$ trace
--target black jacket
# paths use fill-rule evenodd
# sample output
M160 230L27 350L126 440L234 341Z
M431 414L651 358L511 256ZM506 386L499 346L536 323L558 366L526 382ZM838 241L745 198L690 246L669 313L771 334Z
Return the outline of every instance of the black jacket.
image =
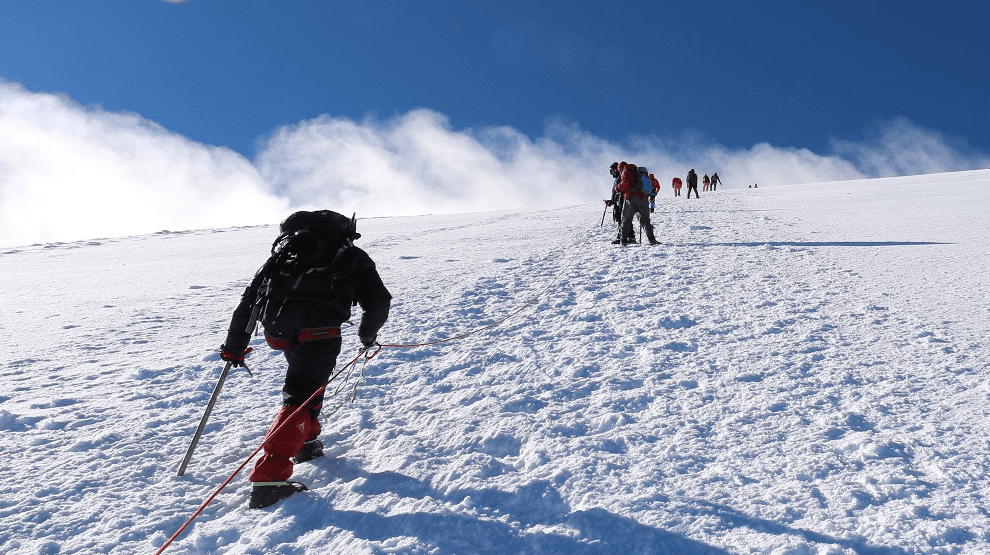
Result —
M338 327L350 318L350 307L355 304L360 305L363 311L358 333L361 338L375 338L389 316L391 295L383 283L370 256L360 248L352 246L344 250L330 267L340 276L345 287L336 286L334 291L327 290L324 295L309 295L312 308L296 313L295 317L298 321L289 322L288 326L294 330L291 337L283 330L269 330L267 326L265 332L294 344L300 329L319 327ZM270 278L263 269L259 271L244 292L231 320L225 344L227 352L240 353L246 349L253 331L252 315L256 310L260 311L266 299L259 298L259 292ZM328 305L334 309L323 309L320 305Z

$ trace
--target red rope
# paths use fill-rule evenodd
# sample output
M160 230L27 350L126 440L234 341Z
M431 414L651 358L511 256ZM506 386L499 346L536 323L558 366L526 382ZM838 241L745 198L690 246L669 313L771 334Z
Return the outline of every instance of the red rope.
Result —
M325 384L319 388L301 405L277 428L269 435L265 439L251 455L221 484L219 488L210 495L186 522L156 551L154 555L160 555L202 512L216 497L247 465L264 447L267 443L273 437L300 412L308 407L309 403L313 401L326 387L346 370L353 365L363 356L369 359L377 354L377 350L369 356L366 350L362 350L356 357L327 380Z
M374 350L370 348L362 349L358 355L333 376L321 387L302 405L294 411L287 420L273 432L267 436L265 440L227 479L167 541L154 555L160 555L192 522L208 505L264 447L268 440L275 435L319 394L325 390L328 385L348 368L353 365L364 355L366 361L376 357L382 348L413 348L441 344L465 338L497 326L522 312L539 299L573 264L574 259L552 279L544 287L517 309L492 323L474 330L436 341L411 344L386 344L376 343Z

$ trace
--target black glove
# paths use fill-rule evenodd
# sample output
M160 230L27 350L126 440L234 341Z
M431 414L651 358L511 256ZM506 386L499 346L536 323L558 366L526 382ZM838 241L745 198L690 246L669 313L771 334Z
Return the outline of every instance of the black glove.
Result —
M359 339L362 344L364 349L368 349L374 346L376 342L377 337L373 337L369 338L365 337L359 337Z
M239 354L228 352L225 345L221 345L221 359L231 363L235 367L246 367L244 359L253 349L253 347L249 347Z

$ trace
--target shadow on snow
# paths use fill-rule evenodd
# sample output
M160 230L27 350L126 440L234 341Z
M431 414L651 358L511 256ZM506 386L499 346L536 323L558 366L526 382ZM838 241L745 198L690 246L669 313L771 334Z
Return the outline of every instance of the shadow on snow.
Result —
M941 242L897 241L837 241L815 242L791 241L768 241L764 242L747 242L700 244L690 246L714 246L737 247L763 247L767 246L774 247L881 247L904 246L916 246L949 245L955 243Z
M347 510L333 510L328 499L326 511L307 511L315 522L307 523L314 528L330 526L350 531L358 538L380 542L403 536L414 537L437 548L435 553L450 554L467 552L596 554L633 553L694 555L730 555L729 551L677 534L642 524L631 518L617 515L602 508L572 511L551 482L539 479L511 492L494 489L460 489L443 492L422 481L394 472L367 473L339 460L331 462L334 474L347 482L360 478L366 480L353 488L354 492L370 496L391 493L401 497L418 499L431 498L453 505L464 505L485 518L450 512L417 512L390 516ZM872 546L862 539L842 539L750 516L727 507L699 500L673 508L676 512L693 517L716 517L724 530L744 527L768 534L796 536L810 542L840 546L859 555L906 555L908 551L898 548ZM661 496L657 502L670 502Z

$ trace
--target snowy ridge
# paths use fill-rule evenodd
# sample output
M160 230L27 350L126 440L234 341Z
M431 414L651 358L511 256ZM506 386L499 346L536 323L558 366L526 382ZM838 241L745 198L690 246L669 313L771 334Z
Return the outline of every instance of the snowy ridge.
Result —
M385 350L367 365L358 398L324 423L325 459L297 466L295 476L313 490L260 511L248 511L246 474L235 479L165 553L539 553L834 554L985 553L990 549L988 426L990 251L985 242L990 202L990 170L905 178L702 193L702 199L660 198L655 219L662 246L613 247L614 223L599 227L603 206L592 204L549 210L360 220L361 240L395 297L393 315L380 336L382 343L409 344L442 340L495 322L545 290L529 308L489 330L447 344ZM9 347L0 353L0 553L150 553L159 547L260 443L279 401L283 361L256 337L250 361L256 377L233 371L185 477L174 475L221 369L216 351L240 292L266 256L276 229L265 226L30 246L0 252L0 282L7 293L0 328ZM344 362L356 353L354 330L345 330Z

